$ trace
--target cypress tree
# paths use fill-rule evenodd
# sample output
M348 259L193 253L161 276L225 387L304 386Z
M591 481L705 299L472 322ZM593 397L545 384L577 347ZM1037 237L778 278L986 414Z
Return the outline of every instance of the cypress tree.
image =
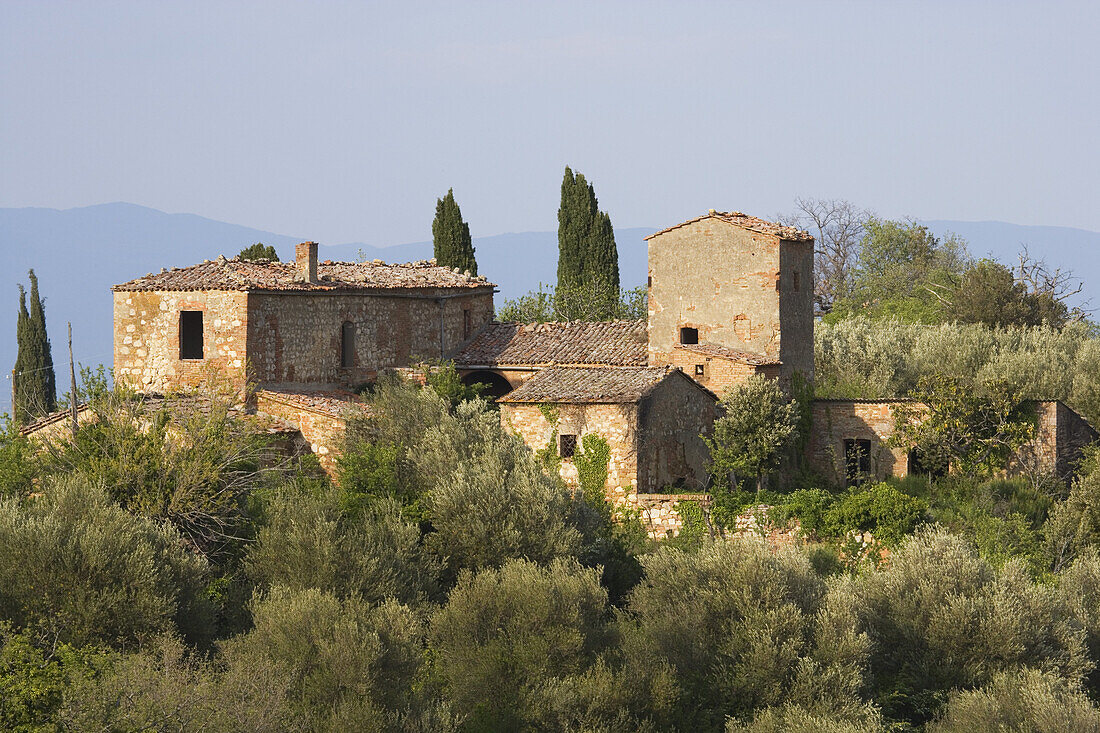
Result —
M47 334L43 301L39 293L37 277L32 269L28 272L31 284L29 308L24 288L20 285L20 307L17 324L18 351L14 379L14 397L13 412L18 423L24 424L42 415L50 413L56 409L56 385L50 345Z
M558 213L559 229L558 289L566 291L582 289L598 300L617 301L620 284L618 258L613 228L608 213L599 211L593 186L587 182L583 174L576 173L566 166L561 189L561 202Z
M453 196L453 189L449 189L445 197L437 200L436 213L432 225L434 254L437 265L469 272L473 275L477 275L477 265L468 224L463 221L460 209Z

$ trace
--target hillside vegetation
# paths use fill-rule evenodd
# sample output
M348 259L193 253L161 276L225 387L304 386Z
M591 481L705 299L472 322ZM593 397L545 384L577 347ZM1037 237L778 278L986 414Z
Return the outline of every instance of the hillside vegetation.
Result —
M928 487L821 489L817 505L804 493L789 494L785 510L812 526L815 507L821 511L816 543L777 550L754 538L712 540L696 531L655 546L632 517L618 515L597 496L570 493L519 440L502 429L497 412L442 381L440 391L385 381L370 396L375 417L352 426L334 485L308 456L290 464L278 461L262 438L213 402L195 413L185 399L142 407L127 395L102 391L94 399L99 420L38 454L14 431L4 437L0 454L0 724L4 730L308 730L495 731L503 730L696 731L991 729L1005 720L1022 728L1055 715L1062 730L1100 727L1096 665L1100 658L1099 467L1090 462L1068 498L1052 499L1016 484L974 484L967 517L951 516L942 503L910 497ZM868 512L880 518L888 559L845 551L844 538ZM847 497L863 496L909 513L893 536L886 530L889 513ZM1036 545L1016 558L1005 538L1014 532ZM203 437L192 444L171 426L183 424Z

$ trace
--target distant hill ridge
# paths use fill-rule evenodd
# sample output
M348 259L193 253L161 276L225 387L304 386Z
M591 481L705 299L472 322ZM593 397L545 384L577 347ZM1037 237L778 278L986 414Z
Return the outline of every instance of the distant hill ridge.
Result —
M76 359L81 363L110 365L112 358L112 285L164 267L182 267L223 254L230 257L257 240L274 246L284 260L293 257L293 245L309 237L288 236L188 214L171 214L126 202L62 210L46 208L0 208L0 374L9 375L16 356L15 328L18 282L25 282L28 268L36 268L45 300L55 362L60 365L67 359L63 338L65 321L72 321ZM997 222L926 221L937 235L950 230L968 240L974 256L991 255L1011 263L1022 242L1030 244L1033 254L1046 258L1052 265L1072 268L1089 284L1099 281L1100 263L1092 255L1100 251L1100 233L1062 227L1022 226ZM512 298L556 279L557 235L553 231L511 233L474 238L479 271L499 286L498 300ZM354 243L320 246L321 259L355 260L360 251L369 259L403 262L432 257L430 241L382 247ZM653 227L616 229L623 286L643 285L647 275L645 236L657 230ZM0 410L7 411L10 401L10 380L0 390Z

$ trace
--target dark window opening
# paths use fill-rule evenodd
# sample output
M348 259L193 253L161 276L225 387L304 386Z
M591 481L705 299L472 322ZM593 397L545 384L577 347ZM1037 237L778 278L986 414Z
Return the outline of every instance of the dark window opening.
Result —
M696 364L694 368L694 373L696 377L701 377L705 376L705 368L704 364Z
M652 287L652 276L648 276L647 281L647 287Z
M563 434L559 436L559 456L562 458L572 458L575 454L577 443L577 435L573 434Z
M795 292L799 291L800 287L800 273L796 271L793 274L793 288Z
M926 476L933 479L943 478L947 472L945 466L938 465L933 461L928 460L918 449L915 448L909 452L907 459L908 461L907 474L917 476Z
M179 359L200 360L204 358L203 341L203 311L181 311L179 325Z
M472 328L472 323L471 312L469 308L463 308L463 338L467 339L471 336Z
M355 356L355 325L351 322L343 322L341 329L341 368L350 368L354 366Z
M697 328L689 327L682 327L680 330L680 343L690 345L699 344L699 334Z
M845 467L846 481L849 486L861 483L871 474L870 460L871 440L845 439L843 443L845 460Z

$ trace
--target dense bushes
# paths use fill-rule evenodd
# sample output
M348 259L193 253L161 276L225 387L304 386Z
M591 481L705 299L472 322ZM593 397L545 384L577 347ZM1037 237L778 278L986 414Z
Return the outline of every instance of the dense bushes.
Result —
M1100 342L1087 323L1072 323L1064 327L992 328L979 324L920 325L885 319L874 320L854 318L830 323L818 323L815 328L815 394L819 397L883 398L904 395L916 388L920 377L939 374L977 385L1003 379L1021 391L1021 397L1035 399L1060 399L1096 424L1100 424Z
M52 483L41 498L25 500L8 499L0 501L0 618L44 637L75 645L100 644L132 649L146 637L169 631L180 633L193 642L205 639L211 633L211 609L203 594L210 570L205 560L184 549L179 534L171 528L131 514L112 504L103 491L77 478Z
M1088 696L1100 694L1100 565L1093 496L1100 471L1090 458L1072 492L1030 482L911 479L830 492L808 480L793 494L729 494L730 501L763 499L776 505L772 519L793 518L828 543L777 550L759 538L713 539L703 519L694 537L654 549L634 536L637 525L616 522L593 487L604 470L598 441L582 446L593 460L585 496L571 494L478 400L453 403L432 391L386 382L372 393L371 420L353 426L336 486L309 470L252 476L240 516L247 523L236 552L205 558L167 515L122 507L126 494L89 483L90 462L63 481L45 464L30 486L0 501L0 727L13 729L298 731L331 730L475 731L510 730L830 732L1010 727L1035 730L1091 729L1098 712ZM890 549L878 564L852 562L842 541L852 530L868 530ZM213 610L240 618L234 625L212 622ZM128 466L117 454L105 466ZM128 480L113 468L103 475Z

